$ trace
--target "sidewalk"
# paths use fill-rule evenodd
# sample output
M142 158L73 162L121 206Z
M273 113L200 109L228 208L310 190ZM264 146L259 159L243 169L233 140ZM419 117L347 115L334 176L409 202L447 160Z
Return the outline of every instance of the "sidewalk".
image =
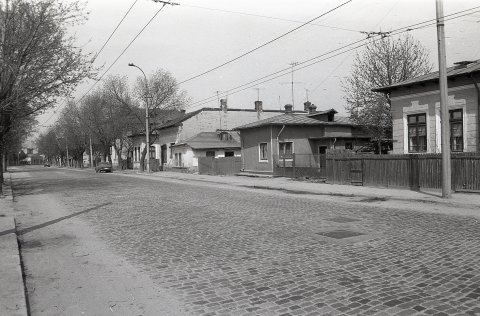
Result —
M13 209L13 200L10 187L5 185L3 187L4 196L0 195L0 265L2 273L0 275L0 315L20 315L24 316L28 315L20 260L20 256L18 247Z
M384 201L413 203L424 205L424 207L441 206L448 208L457 215L480 216L480 194L474 193L460 193L454 192L449 200L442 198L441 190L429 190L413 191L406 189L402 189L345 185L321 183L309 181L305 181L282 177L275 177L271 178L261 177L235 176L218 176L181 173L166 171L148 174L147 173L128 170L130 171L117 171L117 173L157 177L187 181L197 181L215 183L230 185L241 187L282 191L287 193L320 195L353 198L357 198L369 202L380 202ZM463 213L461 209L467 209Z

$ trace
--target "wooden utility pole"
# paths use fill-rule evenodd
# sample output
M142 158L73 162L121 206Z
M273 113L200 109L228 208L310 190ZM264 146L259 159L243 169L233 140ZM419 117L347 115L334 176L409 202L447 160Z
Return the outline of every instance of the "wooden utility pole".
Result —
M445 45L443 4L443 0L436 0L437 35L438 45L439 73L440 102L441 114L441 139L442 161L442 198L451 198L451 167L450 144L449 115L448 106L448 92L446 68L446 56Z

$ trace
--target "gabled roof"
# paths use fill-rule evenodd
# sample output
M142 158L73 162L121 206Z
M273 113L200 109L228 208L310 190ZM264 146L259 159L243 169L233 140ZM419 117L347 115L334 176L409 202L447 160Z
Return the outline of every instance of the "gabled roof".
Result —
M202 109L196 111L188 113L181 113L175 117L170 118L172 119L167 120L164 122L155 126L152 130L158 130L170 127L175 126L196 115L202 111Z
M179 144L171 145L174 147L178 146L187 145L194 149L213 149L228 148L232 149L241 147L239 142L233 138L230 140L221 140L217 132L202 132L188 139L184 142Z
M315 115L303 113L301 114L292 113L290 114L283 114L269 118L247 124L234 128L237 130L247 129L275 125L279 126L286 125L309 126L332 125L355 126L355 124L351 122L349 118L345 117L335 117L334 121L324 121L313 118ZM328 113L332 110L322 112Z
M428 74L413 78L402 81L394 84L373 89L371 91L378 92L387 92L399 87L415 85L424 83L429 82L435 82L439 80L439 72L437 71ZM452 78L464 75L468 75L473 73L480 72L480 60L469 62L459 62L454 66L447 68L447 77Z

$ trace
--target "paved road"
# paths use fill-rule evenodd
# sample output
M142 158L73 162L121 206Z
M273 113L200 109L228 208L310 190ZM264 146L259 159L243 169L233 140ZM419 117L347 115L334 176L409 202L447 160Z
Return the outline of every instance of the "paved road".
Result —
M107 174L97 174L59 169L30 171L30 178L16 182L17 199L21 201L24 196L39 194L52 194L72 212L93 209L78 216L118 255L147 275L156 285L174 294L188 314L217 315L480 315L480 227L477 219L371 207L342 200L334 201L324 198L200 183Z

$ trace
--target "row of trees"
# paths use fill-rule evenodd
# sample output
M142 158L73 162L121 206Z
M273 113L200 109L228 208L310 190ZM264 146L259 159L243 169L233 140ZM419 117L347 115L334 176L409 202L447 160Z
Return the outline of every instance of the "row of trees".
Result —
M148 77L138 77L133 87L129 85L126 77L111 76L106 79L99 88L78 101L71 100L63 109L56 124L45 133L40 135L37 141L39 152L43 154L51 161L64 161L68 159L67 154L75 161L77 165L81 166L84 152L90 152L90 141L96 156L100 156L102 160L111 162L111 148L115 150L119 165L123 164L124 153L132 150L132 143L129 135L139 132L143 133L145 129L145 105L148 101L149 116L152 124L161 122L163 117L168 110L182 109L187 101L186 92L178 90L174 77L169 73L163 70L158 70ZM141 168L144 169L143 162L148 149L143 148Z
M68 96L79 82L85 78L94 76L95 71L92 67L92 60L90 55L85 53L75 43L75 38L68 35L68 27L80 24L85 20L83 9L77 2L71 2L65 3L59 0L13 0L0 3L0 162L0 182L3 183L3 176L5 156L10 151L17 150L21 143L32 130L35 123L35 117L54 104L59 97Z

